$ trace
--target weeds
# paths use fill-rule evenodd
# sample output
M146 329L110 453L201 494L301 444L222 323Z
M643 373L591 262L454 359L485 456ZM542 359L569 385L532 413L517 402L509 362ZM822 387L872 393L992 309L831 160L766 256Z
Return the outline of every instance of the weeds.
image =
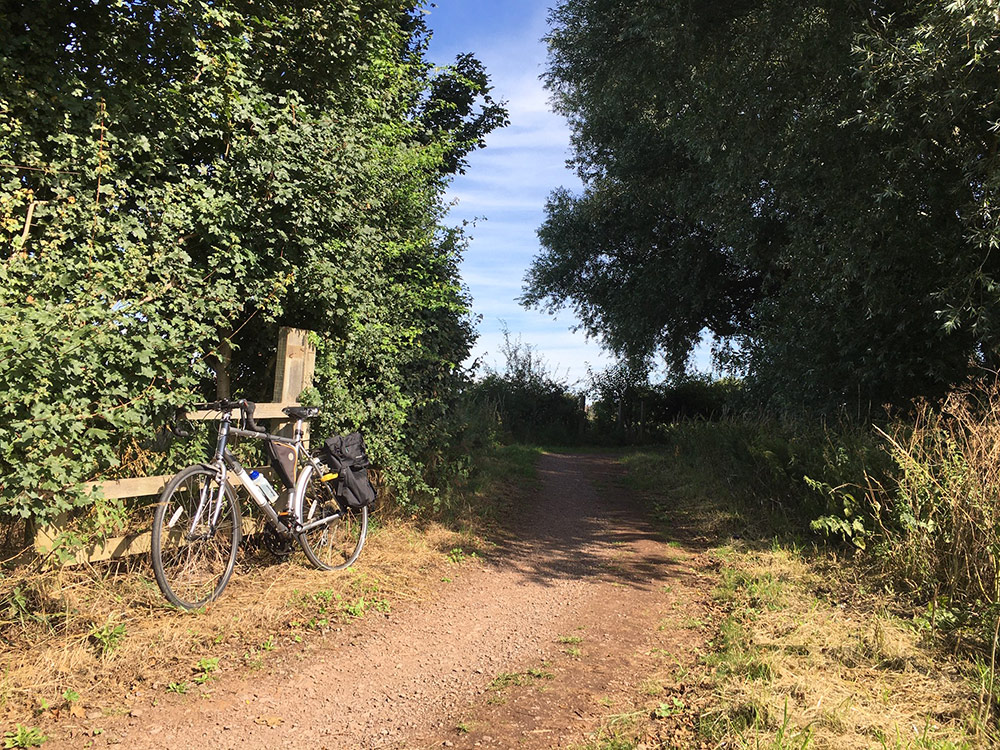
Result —
M514 673L501 673L488 685L487 689L496 692L498 692L512 686L522 686L529 685L538 680L550 680L554 678L553 674L541 668L532 668L524 672Z
M201 658L195 667L196 676L192 679L197 685L202 685L209 681L212 677L214 672L218 669L219 658L216 657L212 658Z
M453 547L447 555L447 559L453 564L461 564L470 558L475 558L479 555L474 551L468 553L461 547Z
M671 443L662 451L644 450L624 457L631 485L646 492L653 512L672 533L730 541L704 553L718 580L711 597L717 617L682 615L664 622L668 629L679 625L711 633L709 647L684 683L703 681L712 694L684 693L685 710L653 721L688 721L707 744L753 750L804 750L813 746L868 747L874 737L891 738L898 727L906 729L909 744L885 745L894 748L961 748L988 745L995 740L986 722L997 704L997 660L990 657L998 623L992 609L982 608L989 628L978 641L988 645L975 671L959 660L925 649L934 642L926 636L968 622L965 608L941 585L927 608L911 620L900 609L906 600L880 592L888 578L840 559L839 554L815 554L806 560L801 534L811 518L842 509L843 492L849 491L866 532L866 550L852 553L869 561L884 553L885 535L898 528L895 521L881 529L868 512L871 495L865 477L890 476L890 455L883 451L880 465L875 440L856 431L838 445L839 435L776 430L769 436L767 423L733 420L727 423L679 424L672 428ZM606 730L590 747L599 748L603 739L626 742L653 730L640 724L631 733ZM651 716L671 714L674 705L658 696ZM833 492L822 493L802 479L811 475ZM971 696L962 674L970 674L975 691ZM850 487L842 481L847 474L860 480ZM928 727L920 737L909 730L912 726ZM888 519L888 502L882 502L883 518ZM655 695L647 689L643 693L647 701Z
M113 624L109 622L104 625L92 629L89 635L91 641L95 644L100 656L105 659L112 654L119 646L126 635L126 629L124 624Z
M23 748L40 747L48 738L38 728L32 727L27 727L18 723L14 729L4 734L4 748Z
M664 719L678 714L684 711L686 707L684 701L676 697L672 697L669 702L660 703L652 712L653 718Z

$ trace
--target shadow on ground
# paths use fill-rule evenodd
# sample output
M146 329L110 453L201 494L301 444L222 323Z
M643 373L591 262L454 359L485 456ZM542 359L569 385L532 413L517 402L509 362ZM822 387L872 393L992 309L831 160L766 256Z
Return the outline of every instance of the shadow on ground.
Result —
M482 555L487 564L518 570L528 581L554 586L565 580L591 580L648 589L652 581L668 573L683 576L687 570L671 554L663 534L647 517L643 506L621 482L623 471L613 456L545 453L540 459L538 470L543 501L532 506L530 498L518 516L508 519L496 549Z

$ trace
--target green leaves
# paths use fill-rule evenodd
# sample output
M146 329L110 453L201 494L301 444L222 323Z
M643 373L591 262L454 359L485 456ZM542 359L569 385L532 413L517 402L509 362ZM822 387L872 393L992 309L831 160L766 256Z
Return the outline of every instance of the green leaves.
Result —
M366 426L377 454L401 490L427 488L423 465L448 448L445 412L463 381L451 363L463 361L473 337L456 271L462 240L437 228L448 177L488 130L504 121L480 64L465 57L450 71L435 72L422 56L426 31L414 6L383 0L348 4L302 0L291 14L283 5L252 3L207 4L199 1L77 4L41 0L13 8L0 19L0 390L0 516L44 523L68 511L92 506L95 498L79 489L81 482L145 471L167 471L202 451L200 445L172 446L164 457L149 450L153 431L174 406L213 396L224 367L235 391L259 400L270 400L278 325L314 329L331 358L320 361L320 395L333 425ZM428 124L429 102L448 103L450 120ZM224 340L234 351L231 363L218 354Z
M660 353L678 370L703 334L739 356L738 367L774 405L830 411L849 403L855 409L939 394L968 373L970 361L995 368L1000 346L995 286L1000 270L991 248L998 244L996 130L1000 109L994 94L1000 60L994 46L1000 23L990 2L912 3L890 15L883 6L795 0L690 4L565 0L553 10L547 85L574 129L574 164L585 185L582 195L554 191L539 235L544 249L529 271L524 303L550 309L573 306L587 330L629 360Z

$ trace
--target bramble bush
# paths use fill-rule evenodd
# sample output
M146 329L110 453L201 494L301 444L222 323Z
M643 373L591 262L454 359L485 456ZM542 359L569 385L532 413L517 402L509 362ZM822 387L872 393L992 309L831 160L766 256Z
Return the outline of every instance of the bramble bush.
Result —
M230 393L270 401L277 327L288 325L314 330L321 351L315 397L326 409L322 430L365 429L385 477L401 502L431 492L460 461L448 446L457 430L448 409L466 382L460 366L475 338L457 268L464 241L459 232L442 228L446 184L487 132L506 123L505 109L490 98L488 78L480 63L466 54L449 67L435 68L426 60L427 36L419 3L237 0L223 4L192 0L129 3L40 1L14 4L0 17L0 522L40 524L99 499L80 490L82 481L168 471L190 460L204 446L175 444L162 456L150 452L150 437L175 406Z

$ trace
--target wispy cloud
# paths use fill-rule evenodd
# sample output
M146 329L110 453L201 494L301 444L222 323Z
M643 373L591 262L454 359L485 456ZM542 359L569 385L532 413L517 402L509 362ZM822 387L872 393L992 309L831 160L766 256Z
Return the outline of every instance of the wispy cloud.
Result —
M432 59L444 64L461 52L472 51L488 68L494 88L493 95L507 102L511 125L487 136L487 147L470 155L468 173L455 179L449 197L457 202L449 216L454 223L486 217L468 231L472 238L461 271L474 299L474 312L483 316L475 355L497 366L502 339L501 320L545 356L551 365L568 370L567 379L576 381L586 375L587 362L599 369L610 360L596 342L570 330L578 323L569 311L554 318L540 312L521 308L517 302L528 265L540 249L536 231L544 220L544 202L557 186L579 186L574 174L564 166L569 154L570 130L562 118L549 111L549 95L539 77L545 69L546 51L541 39L547 31L545 6L534 0L505 0L501 2L471 2L467 0L437 0L427 20L434 33L431 49Z

